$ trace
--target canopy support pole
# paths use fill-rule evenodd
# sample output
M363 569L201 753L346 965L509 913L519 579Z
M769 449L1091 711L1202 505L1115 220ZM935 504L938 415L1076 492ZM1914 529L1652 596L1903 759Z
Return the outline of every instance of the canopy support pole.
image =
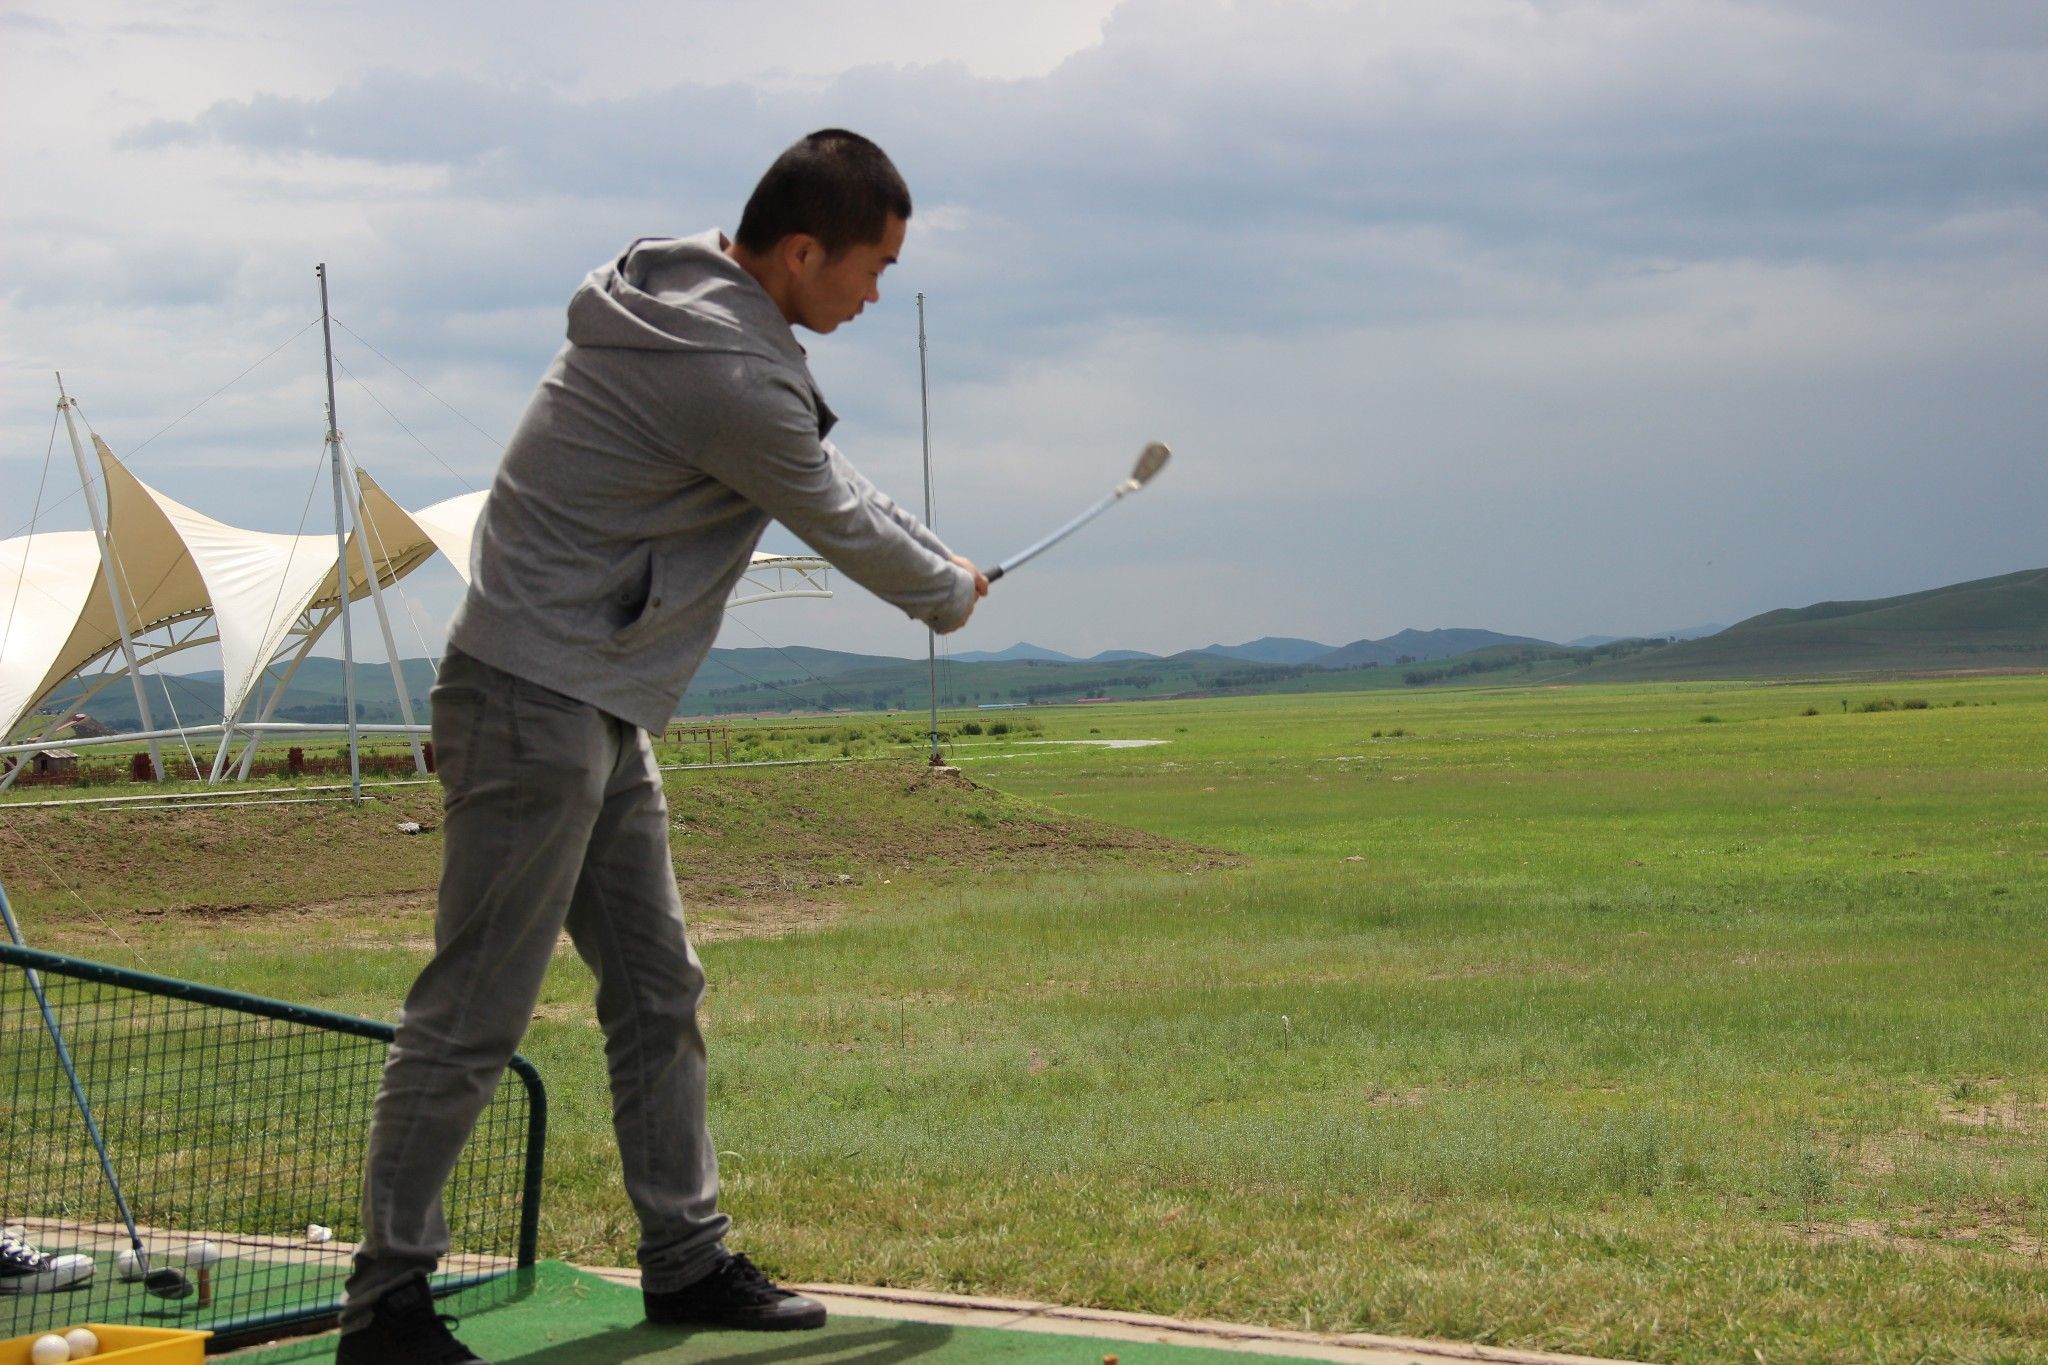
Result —
M63 415L100 556L102 571L133 688L141 727L146 732L153 732L155 728L133 646L126 610L99 503L95 495L74 415L75 401L69 398L58 372L59 408ZM152 737L148 742L153 778L160 783L166 779L158 741Z
M351 802L359 805L362 800L359 748L353 676L353 651L349 607L351 599L345 525L343 459L337 420L326 269L323 261L315 267L320 291L327 399L327 442L331 457L337 561L337 582L344 643L344 700L347 725Z
M371 524L365 513L361 482L353 461L343 454L344 467L354 498L359 543L364 566L403 721L408 726L414 726L416 722L390 624L377 570L373 560L370 539ZM426 775L427 767L418 734L409 733L408 737L417 775Z
M916 293L917 308L924 505L924 524L932 529L934 517L933 509L927 366L927 339L925 325L924 292ZM936 631L928 625L928 688L930 708L928 738L930 767L943 766L937 722L936 657Z
M306 629L305 638L289 665L276 682L256 723L260 725L272 720L296 673L309 656L313 646L323 632L327 622L317 622ZM249 780L255 755L264 738L263 732L259 730L245 731L248 737L238 766L237 781ZM345 607L337 607L335 611L344 611Z

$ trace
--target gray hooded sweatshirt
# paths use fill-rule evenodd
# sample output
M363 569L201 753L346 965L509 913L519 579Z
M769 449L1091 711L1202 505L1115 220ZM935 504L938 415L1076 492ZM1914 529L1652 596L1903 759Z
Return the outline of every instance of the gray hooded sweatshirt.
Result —
M851 580L944 633L964 623L973 605L973 580L934 534L865 479L825 438L835 421L808 370L804 351L766 290L723 252L724 235L714 230L686 239L643 239L589 275L568 306L567 342L539 384L504 455L475 534L470 587L450 629L451 644L481 661L598 707L651 732L663 729L717 634L726 600L771 518L782 522Z

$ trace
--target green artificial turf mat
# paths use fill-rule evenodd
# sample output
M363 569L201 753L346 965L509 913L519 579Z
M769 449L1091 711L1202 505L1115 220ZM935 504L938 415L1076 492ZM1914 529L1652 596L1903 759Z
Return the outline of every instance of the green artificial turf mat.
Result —
M539 1265L524 1290L508 1289L510 1280L461 1292L442 1301L442 1310L463 1317L458 1332L464 1343L497 1365L686 1365L878 1365L914 1361L936 1365L964 1365L968 1362L1043 1362L1047 1365L1098 1365L1105 1355L1115 1354L1123 1365L1194 1365L1198 1361L1226 1359L1233 1365L1282 1365L1280 1357L1102 1339L841 1316L815 1332L765 1334L724 1331L686 1332L644 1324L640 1292L553 1261ZM238 1365L284 1365L333 1359L334 1337L326 1336L272 1346L236 1359Z

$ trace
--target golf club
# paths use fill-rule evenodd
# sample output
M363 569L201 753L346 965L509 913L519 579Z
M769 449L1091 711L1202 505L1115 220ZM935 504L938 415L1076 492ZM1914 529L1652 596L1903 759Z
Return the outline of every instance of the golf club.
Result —
M1108 495L1067 523L1025 549L1003 561L987 572L986 577L991 584L1080 528L1116 502L1145 486L1168 462L1172 451L1163 443L1154 440L1143 448L1130 477L1121 483Z
M148 1257L76 1070L37 972L33 968L22 968L36 998L46 1025L122 1220L128 1232L145 1289L156 1297L169 1300L183 1299L192 1293L192 1285L182 1273L169 1266L150 1271ZM18 948L27 946L9 906L4 889L0 887L0 916L12 941Z

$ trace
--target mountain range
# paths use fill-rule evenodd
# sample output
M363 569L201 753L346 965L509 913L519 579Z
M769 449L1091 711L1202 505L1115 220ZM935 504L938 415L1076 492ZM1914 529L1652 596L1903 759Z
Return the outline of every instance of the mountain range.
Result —
M1095 698L1420 687L1451 682L1587 682L1765 678L1881 672L2048 668L2048 569L2035 569L1888 598L1824 603L1767 612L1711 633L1681 632L1641 640L1590 636L1565 644L1477 629L1408 630L1338 646L1298 638L1266 637L1234 645L1216 644L1167 656L1114 649L1083 659L1023 642L1001 651L965 651L940 659L940 703L956 707ZM927 703L927 661L796 646L713 649L691 684L679 713L700 716L778 711L919 709ZM344 718L341 661L317 656L304 662L278 714L280 719L334 722ZM218 670L184 675L151 675L152 708L160 725L171 706L188 723L217 719L221 693ZM358 665L354 683L361 718L398 720L397 692L387 665ZM92 716L118 729L138 723L132 692L118 685L90 700ZM426 659L404 661L405 689L422 719L435 666ZM75 683L53 696L48 710L74 710L81 689Z
M1263 664L1343 668L1367 663L1386 664L1428 661L1506 644L1550 644L1530 637L1506 635L1488 630L1456 629L1422 631L1407 629L1381 640L1362 639L1340 647L1292 637L1264 637L1238 645L1212 644L1186 652ZM1130 650L1107 650L1084 659L1023 641L1001 651L962 651L949 656L956 663L1018 662L1023 660L1094 664L1174 658ZM1615 637L1600 637L1598 643L1611 642Z

